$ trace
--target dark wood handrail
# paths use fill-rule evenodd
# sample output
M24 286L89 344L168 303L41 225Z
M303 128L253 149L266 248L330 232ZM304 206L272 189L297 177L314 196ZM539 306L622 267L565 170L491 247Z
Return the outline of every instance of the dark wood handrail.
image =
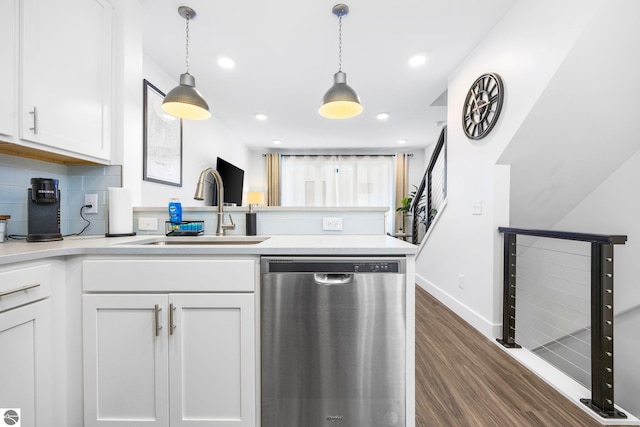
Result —
M426 189L426 206L424 209L426 232L430 227L433 220L431 215L432 205L432 173L435 167L437 161L446 143L447 137L447 127L444 126L432 154L431 158L421 182L414 196L410 210L413 214L412 228L411 232L412 238L412 243L417 244L418 230L419 224L420 206Z
M625 244L627 240L627 235L605 235L585 233L569 232L549 230L526 229L503 227L499 227L498 229L501 233L533 236L569 240L597 243L616 244Z

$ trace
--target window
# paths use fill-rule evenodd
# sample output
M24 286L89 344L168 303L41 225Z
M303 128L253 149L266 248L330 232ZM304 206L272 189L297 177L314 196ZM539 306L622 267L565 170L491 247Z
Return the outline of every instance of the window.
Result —
M394 156L389 155L371 156L352 156L348 155L324 156L309 156L283 155L281 165L281 206L302 206L375 207L385 206L390 208L394 206ZM389 213L388 220L393 217Z

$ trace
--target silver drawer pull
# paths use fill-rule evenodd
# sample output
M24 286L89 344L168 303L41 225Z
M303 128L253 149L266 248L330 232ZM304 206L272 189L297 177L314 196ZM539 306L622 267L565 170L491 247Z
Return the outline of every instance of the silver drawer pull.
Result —
M39 282L38 284L35 284L27 285L7 291L0 293L0 297L3 297L8 295L17 293L25 291L36 288L40 286Z
M176 308L173 304L173 303L170 304L169 315L169 323L170 327L169 334L172 335L174 334L174 330L176 327L176 325L174 323L174 312Z
M155 304L154 310L155 324L155 336L158 337L162 328L160 324L159 313L162 309L160 308L158 304Z
M31 114L33 117L33 127L29 128L29 130L31 130L36 136L38 133L38 112L37 107L34 107L33 111L30 111L29 114Z

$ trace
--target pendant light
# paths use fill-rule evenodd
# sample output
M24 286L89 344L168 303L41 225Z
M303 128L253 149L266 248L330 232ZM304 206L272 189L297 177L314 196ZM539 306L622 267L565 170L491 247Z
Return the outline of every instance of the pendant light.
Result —
M346 84L346 75L342 70L342 17L348 14L349 9L347 5L343 4L336 4L332 10L333 14L337 16L339 21L339 70L334 76L334 84L325 94L323 98L323 102L319 110L319 114L325 117L333 119L344 119L354 117L360 114L363 110L358 97L354 90Z
M180 84L169 92L165 97L162 104L162 109L167 113L180 118L194 120L202 120L210 118L209 106L195 86L195 78L189 72L189 21L197 15L194 10L186 6L181 6L178 10L179 15L186 19L186 72L180 76Z

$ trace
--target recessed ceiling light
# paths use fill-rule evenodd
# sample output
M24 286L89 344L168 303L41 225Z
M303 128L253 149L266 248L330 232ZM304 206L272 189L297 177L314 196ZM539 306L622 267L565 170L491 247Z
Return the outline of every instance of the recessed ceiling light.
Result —
M427 58L426 55L422 54L416 54L409 59L409 65L413 67L417 67L422 65L426 63Z
M378 114L377 114L376 118L379 120L383 121L388 119L389 117L389 113L383 112Z
M282 143L282 141L278 140L274 140L272 141L274 145L281 145Z
M231 69L235 68L235 63L231 58L222 56L217 58L217 63L221 68L226 69Z
M400 139L402 140L398 140L397 143L401 145L404 144L405 144L409 141L406 139Z
M266 121L268 117L264 114L263 113L259 113L255 115L255 118L260 121Z

